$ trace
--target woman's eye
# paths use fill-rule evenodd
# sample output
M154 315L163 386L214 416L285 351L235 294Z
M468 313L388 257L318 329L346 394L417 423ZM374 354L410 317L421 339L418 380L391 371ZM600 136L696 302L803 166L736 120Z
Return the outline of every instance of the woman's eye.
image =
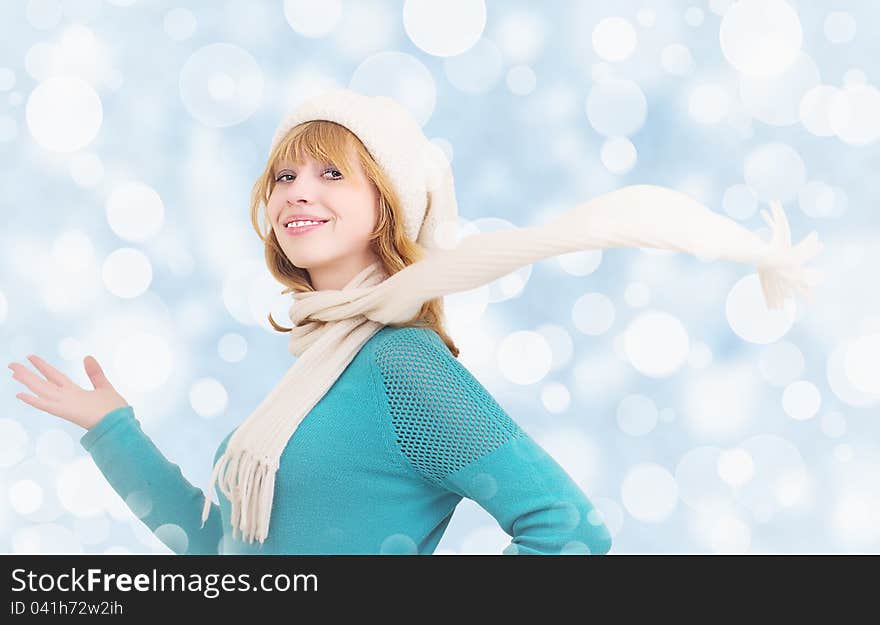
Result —
M292 174L283 174L276 179L276 183L281 181L285 178L295 176ZM342 176L341 172L333 168L329 168L323 172L326 173L330 172L334 172L340 176ZM333 180L337 180L340 178L330 178Z

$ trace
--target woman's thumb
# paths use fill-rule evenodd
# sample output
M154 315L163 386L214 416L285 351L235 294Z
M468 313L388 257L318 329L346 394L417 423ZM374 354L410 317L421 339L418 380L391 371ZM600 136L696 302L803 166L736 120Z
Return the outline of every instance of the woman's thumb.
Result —
M109 387L111 386L97 360L91 356L87 356L84 360L84 367L92 383L96 390L102 387Z

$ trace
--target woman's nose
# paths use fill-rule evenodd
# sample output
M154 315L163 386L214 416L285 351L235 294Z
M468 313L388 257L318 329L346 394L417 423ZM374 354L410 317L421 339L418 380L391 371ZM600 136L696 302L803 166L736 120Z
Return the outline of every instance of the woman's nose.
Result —
M300 199L310 199L316 193L317 187L317 180L309 180L309 176L301 175L296 177L293 181L288 182L286 192L288 200L294 202Z

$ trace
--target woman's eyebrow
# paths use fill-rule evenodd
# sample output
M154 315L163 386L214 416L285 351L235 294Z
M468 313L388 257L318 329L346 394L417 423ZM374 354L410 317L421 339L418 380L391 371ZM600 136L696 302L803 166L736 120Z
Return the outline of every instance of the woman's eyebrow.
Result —
M294 165L279 165L275 170L276 175L282 171L296 167L295 163ZM326 163L318 163L318 167L322 167L326 166L335 167L335 164L328 160ZM308 165L308 163L300 163L303 165Z
M279 165L275 170L275 175L277 175L283 171L287 170L291 170L294 166L292 165Z
M290 168L294 168L299 165L306 166L309 164L308 161L303 161L305 162L295 163L283 162L278 165L278 171Z

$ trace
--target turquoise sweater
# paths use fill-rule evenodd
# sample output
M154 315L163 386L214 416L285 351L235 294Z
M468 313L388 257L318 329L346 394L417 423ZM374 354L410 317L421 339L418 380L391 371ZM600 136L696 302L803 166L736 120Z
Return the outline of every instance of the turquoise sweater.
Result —
M612 540L599 512L559 464L512 420L487 391L453 355L433 329L385 326L368 340L333 385L301 422L280 458L268 535L264 543L243 541L239 531L233 539L230 502L216 486L217 501L202 529L203 491L193 486L144 433L130 405L111 411L81 437L81 442L116 492L156 536L176 554L433 554L461 498L470 498L491 514L512 539L503 554L606 554ZM224 451L230 432L214 454L215 462Z

